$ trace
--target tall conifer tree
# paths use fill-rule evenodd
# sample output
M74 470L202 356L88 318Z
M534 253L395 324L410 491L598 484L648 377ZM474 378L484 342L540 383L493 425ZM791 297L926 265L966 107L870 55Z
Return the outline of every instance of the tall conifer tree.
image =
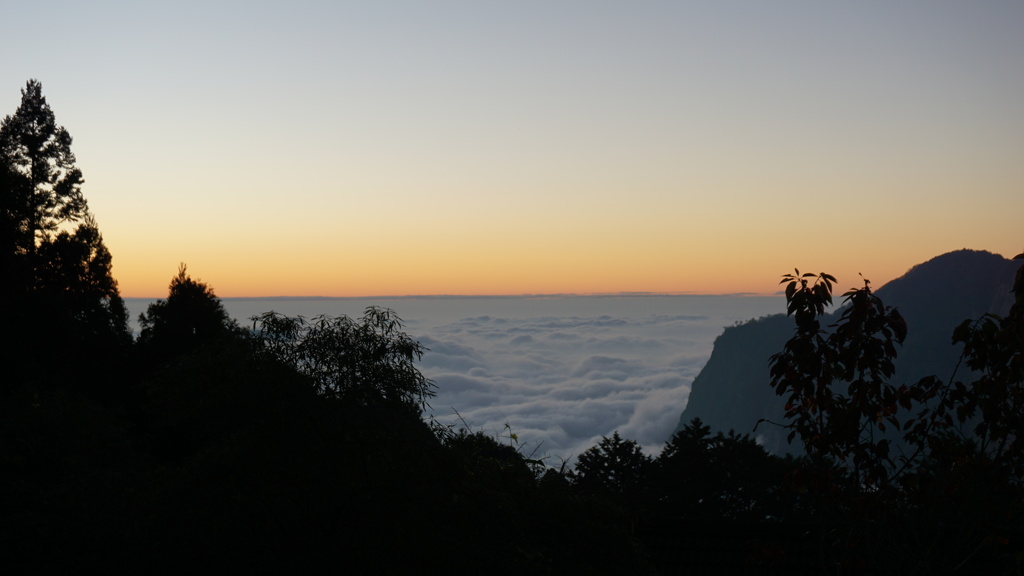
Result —
M0 123L0 265L3 269L0 297L3 347L4 364L14 386L48 381L66 384L109 379L113 362L131 341L127 326L127 313L111 271L111 258L81 190L82 172L76 167L69 132L56 124L54 113L44 98L40 82L30 79L22 90L21 106Z

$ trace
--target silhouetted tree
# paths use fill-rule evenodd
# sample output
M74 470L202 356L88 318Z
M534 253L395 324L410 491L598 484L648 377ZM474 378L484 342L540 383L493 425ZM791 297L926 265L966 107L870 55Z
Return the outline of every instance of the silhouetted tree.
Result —
M228 340L242 337L243 331L228 314L211 287L205 283L190 277L185 264L180 264L177 275L170 281L168 299L161 299L149 305L146 311L139 316L140 332L137 343L144 357L150 362L164 360L192 352L203 346L207 346Z
M6 117L0 127L0 153L4 160L6 190L2 202L6 245L4 250L29 255L34 253L39 242L55 233L62 224L80 221L88 209L80 188L83 181L81 172L74 164L75 158L70 149L72 138L64 128L56 125L54 115L42 94L40 82L31 79L22 90L21 104L15 113Z
M867 284L846 294L846 306L837 323L824 328L817 319L831 300L832 276L796 273L784 277L789 312L796 317L796 334L771 361L772 386L787 399L787 425L803 442L810 463L795 476L797 486L809 493L817 525L819 569L874 573L1007 573L1020 570L1024 545L1024 493L1022 484L1024 441L1024 308L1016 303L1006 318L988 315L978 321L967 321L954 331L953 342L965 344L962 361L978 378L972 382L945 382L933 376L908 384L892 383L897 345L904 339L908 329L898 312L883 305Z
M816 519L820 569L848 569L863 564L868 550L875 551L888 519L883 513L912 461L898 458L891 446L893 435L902 429L897 415L901 407L909 409L912 401L922 401L930 390L891 385L897 345L903 342L908 328L897 311L884 305L865 280L864 287L846 292L846 306L837 324L823 327L820 319L832 301L832 286L837 280L829 274L785 274L787 313L796 319L795 335L770 360L771 387L786 400L786 427L790 429L789 440L799 437L807 454L807 464L798 476L799 488L811 494L813 514ZM848 548L831 545L837 537L852 545Z
M310 378L320 394L367 404L379 402L398 404L421 409L434 394L434 383L425 377L414 365L426 349L403 331L402 321L393 310L371 306L367 308L360 322L345 316L334 317L319 316L309 321L300 316L289 317L273 312L254 317L253 331L259 351L291 367Z
M537 479L527 459L512 446L500 443L494 438L482 432L470 433L464 429L459 432L446 435L442 440L443 444L455 457L464 470L482 485L492 489L500 487L505 490L513 491L535 486Z
M778 569L781 573L795 565L785 560L788 550L801 544L787 524L800 519L796 498L786 487L786 476L794 467L793 462L771 455L748 435L738 435L734 432L711 434L711 428L694 418L675 434L655 461L648 488L654 501L643 524L642 539L667 574L685 567L686 573L760 573L756 568ZM803 532L797 523L797 534Z
M977 446L978 451L1018 483L1024 483L1024 266L1020 266L1014 286L1015 301L1005 318L991 313L978 320L966 320L954 331L953 340L964 344L963 356L965 363L978 377L974 382L956 381L937 411L943 416L955 416L958 426L956 431L962 435L966 431ZM1023 253L1014 259L1024 259Z
M937 553L917 556L940 566L951 566L963 573L1019 573L1024 565L1024 395L1024 265L1018 271L1013 289L1015 301L1006 316L988 314L977 320L967 319L953 331L953 343L963 343L962 363L971 379L957 373L947 384L935 377L923 380L939 389L938 402L922 411L908 427L907 435L927 456L906 482L907 498L919 527L918 540ZM1014 259L1024 259L1023 253Z
M709 428L698 419L694 419L674 435L655 461L652 488L658 498L660 511L674 516L678 519L690 521L698 519L759 521L781 518L788 510L782 502L782 486L789 467L783 459L771 455L748 435L738 435L734 432L711 434Z
M633 496L637 490L648 482L653 462L650 456L643 453L641 447L635 441L621 438L617 431L610 437L603 437L599 443L580 454L577 459L574 476L576 484L582 488L600 493Z
M876 490L890 485L912 463L908 457L898 458L892 445L902 429L900 413L934 396L937 388L929 381L897 386L889 381L894 373L897 347L906 337L907 325L897 310L886 306L872 291L866 279L863 287L845 292L845 307L838 322L825 328L818 319L832 302L832 288L835 278L827 274L802 274L785 275L788 313L796 318L796 335L786 343L784 350L771 358L771 384L777 394L785 396L790 440L799 435L809 457L821 474L841 473L847 478L849 490Z
M111 364L119 357L131 340L127 327L127 314L110 269L111 259L81 191L82 176L71 150L71 137L64 128L56 125L54 114L42 94L40 82L31 79L23 90L20 107L0 123L0 259L4 270L0 297L5 338L12 341L4 347L6 365L14 374L13 381L48 381L63 383L109 380Z

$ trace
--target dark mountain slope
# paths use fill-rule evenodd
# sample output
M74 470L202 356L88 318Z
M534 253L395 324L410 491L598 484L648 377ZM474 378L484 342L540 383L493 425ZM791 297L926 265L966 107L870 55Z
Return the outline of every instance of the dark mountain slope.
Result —
M1018 263L985 251L961 250L942 255L914 267L901 277L886 284L875 292L887 305L897 307L908 323L908 336L899 352L894 382L913 382L924 376L934 374L945 380L949 378L957 364L960 352L951 342L952 330L964 320L977 318L988 312L1006 314L1012 302L1011 286ZM769 386L768 361L794 333L793 319L778 314L727 328L717 339L710 359L694 381L688 403L681 416L677 431L694 418L699 418L714 430L751 432L759 419L782 422L784 401ZM777 426L762 424L756 431L768 449L777 453L787 451L785 433ZM836 302L841 303L841 293L856 283L840 278ZM780 295L779 309L784 311L785 299Z

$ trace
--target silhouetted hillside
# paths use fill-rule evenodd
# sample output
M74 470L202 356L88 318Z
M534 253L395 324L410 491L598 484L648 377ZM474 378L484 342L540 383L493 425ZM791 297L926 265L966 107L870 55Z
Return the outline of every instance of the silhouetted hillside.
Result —
M977 318L988 312L1005 314L1012 303L1011 289L1017 264L1001 256L988 252L965 249L945 254L911 268L907 273L878 289L876 293L886 305L897 307L907 322L909 331L896 363L894 382L912 382L932 373L947 381L957 364L960 350L951 343L952 330L966 319ZM694 418L699 418L713 430L751 432L759 419L782 422L784 401L769 386L769 357L781 350L794 331L794 321L782 313L726 328L716 341L709 361L694 381L689 399L676 430L680 430ZM788 450L784 432L777 426L763 424L757 428L757 435L769 450L778 453ZM839 292L858 283L852 279L840 279ZM780 295L779 309L784 310L786 300ZM827 321L839 317L834 312Z

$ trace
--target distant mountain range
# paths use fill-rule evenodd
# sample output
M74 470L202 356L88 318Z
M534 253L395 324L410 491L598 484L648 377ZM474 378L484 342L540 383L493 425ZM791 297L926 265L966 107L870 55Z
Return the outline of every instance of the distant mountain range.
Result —
M893 383L909 383L933 374L947 381L956 367L961 351L951 340L954 328L966 319L975 319L987 313L1005 314L1013 302L1011 290L1019 263L989 252L964 249L944 254L912 268L902 276L874 291L886 305L898 308L908 324L908 335L898 355ZM728 328L716 339L711 357L693 382L687 405L681 416L677 431L696 417L715 430L750 433L761 418L783 423L785 399L774 393L769 384L769 357L780 351L794 332L795 324L792 318L779 314L757 319ZM787 453L786 431L777 426L762 423L755 434L766 448L775 453ZM842 302L841 294L855 284L841 278L834 295L837 307ZM838 319L837 311L822 324Z

